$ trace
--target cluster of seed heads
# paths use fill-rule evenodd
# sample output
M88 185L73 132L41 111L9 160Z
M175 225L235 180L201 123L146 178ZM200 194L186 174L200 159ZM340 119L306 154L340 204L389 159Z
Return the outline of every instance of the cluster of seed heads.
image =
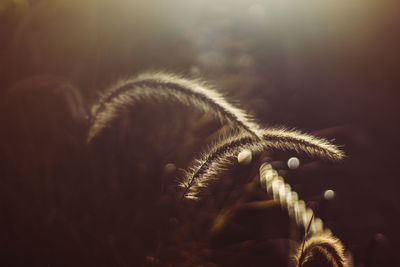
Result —
M214 115L222 121L230 125L237 130L205 151L200 158L196 158L180 180L179 186L185 189L182 198L199 199L198 193L217 177L219 173L231 165L238 153L243 150L257 152L274 150L287 151L287 150L305 154L312 157L330 161L338 161L344 157L343 152L327 140L294 130L281 127L263 127L257 123L243 110L238 108L231 104L218 92L202 81L183 78L176 75L161 73L145 73L129 79L122 80L108 90L92 109L91 124L88 135L88 142L101 135L105 129L111 127L113 121L118 120L123 113L133 108L137 103L145 101L159 101L176 102L196 108Z
M257 152L276 150L302 153L315 158L331 161L341 160L345 155L338 147L323 139L294 130L280 127L276 128L265 128L258 124L244 111L230 104L219 92L214 90L202 81L186 79L178 76L164 73L149 73L121 81L109 89L92 109L91 124L87 138L88 142L101 135L106 128L112 127L113 122L120 119L121 115L133 108L138 102L159 100L184 104L214 115L223 122L230 124L236 131L205 151L200 158L195 159L178 184L184 189L181 199L199 199L198 193L217 177L219 173L231 165L237 157L239 163L250 163L252 153ZM298 250L296 266L302 266L308 262L318 262L322 259L316 266L326 266L325 262L335 262L336 265L328 266L346 266L342 246L339 240L333 237L326 230L321 219L315 217L313 211L305 206L305 202L299 198L297 193L291 190L291 186L267 163L263 163L260 168L260 184L272 198L280 203L281 207L287 211L290 217L298 226L303 227L305 233L313 235L307 242L305 236L302 248ZM316 250L322 257L314 256Z

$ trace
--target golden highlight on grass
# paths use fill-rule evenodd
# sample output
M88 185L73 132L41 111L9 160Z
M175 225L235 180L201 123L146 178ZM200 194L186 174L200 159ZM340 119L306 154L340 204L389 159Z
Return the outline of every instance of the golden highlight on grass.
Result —
M347 267L346 260L344 254L344 248L340 240L332 236L332 234L327 232L323 234L313 236L308 240L304 243L304 248L302 251L302 246L298 247L296 258L295 257L297 267L329 266L334 267Z
M179 185L184 188L184 196L187 198L196 199L200 189L204 187L214 179L217 174L231 165L242 150L247 149L253 152L268 151L273 150L294 151L298 153L304 153L309 156L324 160L337 161L344 157L344 153L335 146L324 139L315 137L295 130L290 130L283 128L269 128L257 131L261 134L261 140L257 140L248 134L244 133L240 133L224 139L220 142L213 146L198 159L194 161L192 165L186 173L184 179Z
M223 139L215 145L210 147L208 151L202 154L200 158L195 160L186 172L179 186L185 188L183 195L183 197L191 199L198 199L197 195L201 189L205 187L216 178L217 174L225 169L232 164L232 163L236 158L237 154L244 149L248 149L252 151L260 151L259 143L254 141L254 140L249 134L243 133L239 133Z
M251 120L249 115L244 111L227 102L222 95L200 80L191 79L191 80L175 75L164 73L146 73L130 79L120 81L114 86L109 89L94 108L92 113L93 117L92 124L88 136L88 142L101 133L104 129L108 127L113 120L118 117L120 113L130 108L140 101L147 100L155 102L159 100L166 101L174 101L194 107L214 114L222 121L227 121L249 133L256 139L260 138L259 126Z
M260 131L262 135L262 140L267 143L265 145L275 149L282 150L290 150L294 151L298 153L304 153L311 157L331 161L338 161L344 158L345 154L339 148L323 138L319 138L296 130L291 130L281 127L279 128L269 128Z
M180 185L185 188L183 197L196 199L199 190L213 180L218 172L228 167L241 151L245 149L255 152L274 150L290 150L310 156L325 160L336 161L341 159L345 156L337 147L326 140L296 131L283 128L268 128L264 129L250 119L246 112L228 103L219 93L212 89L203 82L198 80L191 80L167 73L145 73L133 78L121 81L109 89L93 109L92 116L92 122L88 135L88 143L106 128L110 127L112 122L139 102L145 100L152 102L163 101L171 101L192 106L215 115L222 121L226 121L239 128L243 132L228 137L213 146L191 165Z

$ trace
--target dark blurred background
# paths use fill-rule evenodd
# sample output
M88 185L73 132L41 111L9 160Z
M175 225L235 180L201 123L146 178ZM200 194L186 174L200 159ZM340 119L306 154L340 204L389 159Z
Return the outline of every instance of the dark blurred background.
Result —
M336 140L336 144L342 145L348 157L342 164L325 166L322 171L311 171L292 177L292 182L302 184L298 189L301 196L307 199L333 188L337 197L330 205L326 223L352 252L357 266L362 266L375 239L385 239L386 251L397 251L400 247L400 202L398 173L399 115L400 9L397 1L330 1L274 1L270 0L156 1L121 0L112 1L44 0L1 0L0 8L0 97L4 98L8 90L21 81L34 76L60 77L78 88L87 109L97 98L98 94L119 78L150 70L165 70L204 79L211 82L231 100L251 112L264 125L284 125L301 129Z

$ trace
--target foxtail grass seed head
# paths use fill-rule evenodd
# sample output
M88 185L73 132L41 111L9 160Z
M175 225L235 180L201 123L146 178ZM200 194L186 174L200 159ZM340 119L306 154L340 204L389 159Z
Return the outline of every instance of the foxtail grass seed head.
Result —
M344 247L340 240L333 236L328 232L323 232L325 233L313 235L312 237L305 241L304 246L299 246L297 250L296 261L297 262L296 266L299 267L327 266L340 267L348 267L344 251Z
M261 140L253 138L252 136L243 133L235 134L218 143L203 154L203 156L192 165L182 185L187 188L185 191L185 197L190 195L195 199L199 188L197 181L201 182L204 187L210 181L215 178L219 171L227 168L233 163L232 159L236 154L239 162L244 162L244 158L252 152L257 152L274 150L291 150L299 153L303 152L310 156L333 161L341 159L344 155L337 147L331 144L327 140L317 138L300 132L283 128L268 128L257 131L263 135Z
M130 109L138 103L145 100L152 102L162 101L169 102L175 102L196 108L215 115L221 120L229 122L234 126L247 132L256 139L260 139L259 127L246 112L234 106L225 100L221 94L202 81L193 79L187 79L174 74L161 73L147 73L139 75L135 77L120 81L109 89L99 100L97 104L92 109L92 124L88 136L88 142L100 134L105 128L109 127L111 122L117 118L125 111Z
M318 138L314 136L307 134L301 132L296 130L291 130L284 128L268 128L263 130L263 135L262 139L269 144L271 148L286 151L284 150L289 150L294 151L298 153L304 153L311 157L318 158L323 160L334 161L338 161L344 158L344 154L339 148L328 141L322 138Z

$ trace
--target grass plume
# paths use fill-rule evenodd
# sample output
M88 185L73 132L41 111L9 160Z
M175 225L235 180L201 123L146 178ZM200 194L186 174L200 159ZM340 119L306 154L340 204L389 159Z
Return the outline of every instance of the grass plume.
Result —
M313 236L304 243L304 249L298 248L296 259L296 266L299 267L327 266L338 267L345 267L347 266L344 254L344 248L342 244L339 239L335 238L332 234L327 232L323 234Z
M228 166L235 160L238 153L244 149L249 149L252 151L261 149L250 135L244 133L240 133L224 139L215 145L210 147L209 151L203 153L199 159L196 159L185 175L183 179L180 183L181 187L185 188L183 195L184 197L192 199L198 199L197 195L201 189L205 187L215 178L217 174Z
M220 120L229 122L247 132L258 140L260 136L258 125L252 121L245 111L235 107L226 101L222 95L208 86L204 82L197 80L190 80L174 75L163 73L146 73L130 79L120 81L114 86L109 89L104 96L100 98L98 105L94 108L92 124L88 136L88 142L98 135L122 112L128 109L139 101L148 100L153 102L158 101L173 101L192 106L217 115Z
M282 127L280 128L268 128L261 131L262 135L262 142L266 142L265 146L273 148L280 150L289 150L294 151L298 153L304 153L311 157L313 157L324 160L333 161L338 161L344 158L345 154L339 148L323 138L319 138L296 130L290 130Z
M344 157L344 153L335 146L324 139L305 134L295 130L290 130L283 128L268 128L259 131L262 139L258 140L246 133L240 133L229 137L214 145L192 164L179 186L185 188L184 193L184 197L195 199L200 189L212 181L219 172L227 168L235 160L237 156L242 150L247 149L253 152L276 150L290 150L299 153L304 153L311 157L319 158L324 160L337 161Z

